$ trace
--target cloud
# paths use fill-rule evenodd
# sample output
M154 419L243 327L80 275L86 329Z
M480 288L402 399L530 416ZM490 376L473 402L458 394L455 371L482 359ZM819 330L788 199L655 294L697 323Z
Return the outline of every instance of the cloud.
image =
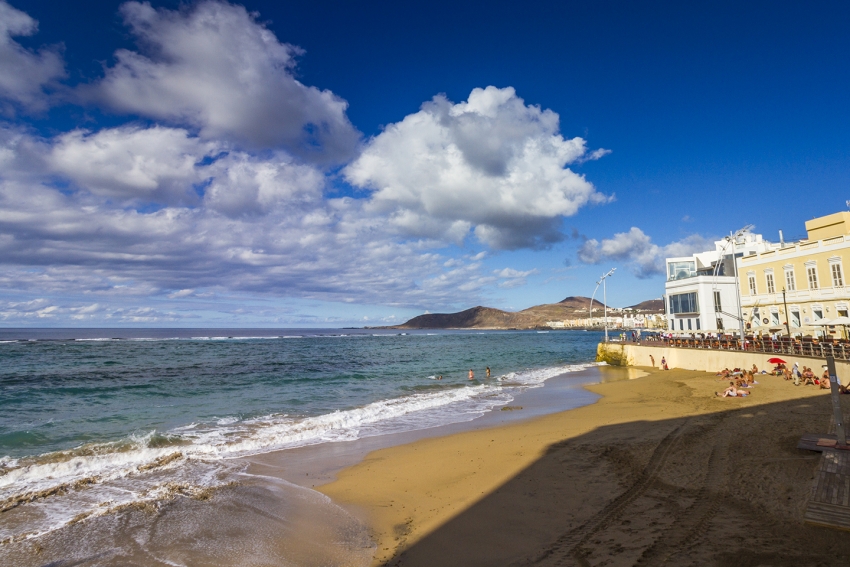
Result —
M203 138L233 141L251 148L280 148L302 158L321 163L340 163L353 156L360 136L346 116L347 102L331 92L304 85L294 78L295 58L303 52L297 47L282 43L244 7L216 1L205 1L178 11L155 9L148 3L128 2L121 6L121 14L141 47L141 52L122 49L115 53L116 62L101 81L81 91L84 97L101 102L116 111L162 120L174 125L195 127Z
M586 263L595 264L608 260L618 261L630 264L635 275L640 278L645 278L665 273L665 259L669 257L687 256L697 252L713 249L713 240L697 235L691 235L684 239L662 246L652 243L651 238L640 229L633 226L628 232L616 233L611 239L604 239L600 242L595 239L587 239L578 251L579 260Z
M126 126L93 133L77 130L58 136L46 160L53 171L66 177L96 195L123 200L133 200L168 204L197 202L199 196L192 188L203 179L197 162L220 151L220 146L191 137L186 130L161 127L157 126L145 129L133 126Z
M103 306L112 298L159 297L184 300L237 293L411 307L448 307L477 301L481 293L499 278L482 273L481 262L486 253L450 258L437 252L445 243L424 239L399 241L396 231L388 229L385 217L368 209L366 199L324 197L326 176L313 166L295 163L287 154L272 152L260 156L232 150L218 155L219 146L191 137L183 130L158 127L143 129L134 126L102 130L96 133L72 132L54 139L39 138L17 129L0 129L0 265L0 288L6 296L31 292L95 296ZM152 207L140 205L153 194L163 204Z
M498 284L500 288L514 288L526 285L528 276L539 274L539 270L535 269L525 271L521 271L510 268L505 268L501 270L494 270L494 272L502 281Z
M32 111L40 111L47 108L48 97L44 88L56 84L57 80L66 77L63 59L57 47L42 49L38 51L26 49L11 38L18 36L31 36L37 32L38 25L36 21L25 13L14 8L4 1L0 0L0 97L12 103L0 107L6 114L12 114L15 106Z
M586 156L586 143L582 138L564 139L559 133L559 116L552 111L525 104L511 87L500 89L490 86L485 89L475 88L465 102L454 104L441 95L424 104L419 111L388 127L380 134L369 141L361 155L343 171L346 179L354 185L372 190L370 207L389 216L391 224L402 233L418 237L439 238L461 243L472 231L479 240L497 249L540 248L563 239L560 229L561 217L574 215L585 204L607 201L585 178L565 166Z

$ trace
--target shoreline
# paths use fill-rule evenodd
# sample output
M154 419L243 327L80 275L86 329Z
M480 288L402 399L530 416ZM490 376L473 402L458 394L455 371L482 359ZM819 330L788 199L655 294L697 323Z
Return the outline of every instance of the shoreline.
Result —
M511 411L504 411L498 406L471 420L454 422L439 426L365 437L349 441L338 441L272 451L239 458L249 464L248 472L273 476L306 488L315 489L336 479L337 473L361 462L370 453L384 449L406 445L423 439L447 437L456 434L521 422L595 403L598 397L584 387L589 384L630 379L643 374L625 368L592 365L580 370L560 374L544 381L541 386L530 388L518 394L506 407L517 408Z
M748 399L717 399L712 393L723 385L713 375L698 371L641 369L648 374L639 380L592 384L584 388L601 397L593 404L521 421L423 439L370 452L362 461L339 472L334 480L315 488L366 522L378 547L372 565L402 564L407 565L508 565L572 563L589 564L629 564L661 553L668 558L676 557L688 540L688 553L669 564L720 564L758 548L772 557L783 552L800 564L801 554L824 562L824 550L829 548L840 565L850 560L850 543L840 532L801 524L818 456L795 448L801 434L826 430L830 417L828 397L811 387L796 387L776 377L763 375Z

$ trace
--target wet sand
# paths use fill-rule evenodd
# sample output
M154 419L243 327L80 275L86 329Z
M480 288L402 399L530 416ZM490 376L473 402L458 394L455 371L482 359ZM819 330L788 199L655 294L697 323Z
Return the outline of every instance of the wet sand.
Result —
M317 488L366 522L377 544L374 565L730 565L850 565L850 533L803 525L802 517L820 455L796 449L797 440L805 432L826 432L830 419L829 395L812 387L797 387L777 377L761 376L750 398L721 400L713 395L726 384L705 373L675 370L667 372L648 370L650 374L636 380L608 382L586 387L601 398L592 405L531 419L416 441L370 453L360 463L336 473L336 480ZM850 395L841 401L850 409Z

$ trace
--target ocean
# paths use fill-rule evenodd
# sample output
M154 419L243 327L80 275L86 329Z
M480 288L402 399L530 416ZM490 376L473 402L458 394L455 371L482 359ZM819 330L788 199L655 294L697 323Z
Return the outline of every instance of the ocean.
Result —
M526 390L542 386L547 379L592 366L599 332L445 331L412 331L345 329L0 329L0 563L38 565L73 560L75 565L140 564L184 565L289 564L362 565L371 557L368 536L358 523L318 493L282 481L248 475L245 459L258 454L432 428L473 420L509 403ZM258 557L237 549L202 547L199 530L222 546L220 534L253 521L245 537ZM272 550L258 539L275 524L255 519L272 515L281 523L274 533L289 530L289 542ZM316 544L325 536L334 546ZM477 379L466 379L471 368Z

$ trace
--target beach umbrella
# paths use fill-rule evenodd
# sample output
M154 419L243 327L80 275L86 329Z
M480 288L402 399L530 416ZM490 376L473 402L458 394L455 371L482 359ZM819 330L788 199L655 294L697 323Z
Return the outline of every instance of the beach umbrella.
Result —
M787 362L782 359L777 357L775 357L768 359L767 363L774 364L787 364L785 363Z

